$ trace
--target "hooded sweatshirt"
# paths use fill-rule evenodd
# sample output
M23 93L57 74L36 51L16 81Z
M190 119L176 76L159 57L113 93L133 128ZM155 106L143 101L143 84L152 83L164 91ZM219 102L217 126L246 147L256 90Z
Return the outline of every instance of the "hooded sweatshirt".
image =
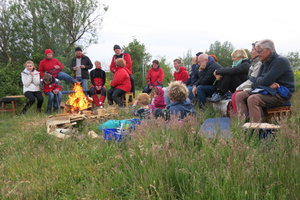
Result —
M40 91L40 74L39 72L35 70L32 72L34 73L33 77L27 69L24 69L21 73L22 80L23 86L23 93L29 91L33 92Z
M114 77L111 83L111 86L122 90L126 92L130 92L131 88L131 84L130 77L128 71L129 70L124 67L116 67L116 71L114 75Z
M161 85L162 86L164 78L164 71L160 67L156 69L155 69L152 67L151 67L148 72L147 77L146 75L147 84L153 86L157 86Z
M154 109L157 108L161 109L165 109L166 105L164 99L164 92L162 88L161 87L157 87L158 89L158 94L154 99Z
M194 114L195 112L195 110L193 104L191 104L191 102L187 100L186 100L182 102L174 102L168 105L167 108L170 112L171 115L178 115L180 120L184 118L189 114Z
M53 58L51 59L47 59L45 58L40 62L39 67L40 76L43 77L44 77L44 73L46 72L50 73L53 77L57 77L58 73L62 71L64 67L62 63L60 63L58 59ZM60 67L59 69L55 69L55 65L61 66Z
M189 76L187 71L185 67L180 67L179 70L174 72L174 80L177 81L182 81L184 83L188 80Z

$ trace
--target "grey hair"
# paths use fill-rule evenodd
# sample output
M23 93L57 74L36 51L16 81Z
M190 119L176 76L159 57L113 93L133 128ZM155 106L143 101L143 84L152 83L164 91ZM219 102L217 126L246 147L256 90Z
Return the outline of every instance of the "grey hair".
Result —
M255 45L255 47L259 47L263 49L267 49L266 48L271 50L273 54L275 51L276 53L274 42L272 40L268 39L266 39L258 41Z

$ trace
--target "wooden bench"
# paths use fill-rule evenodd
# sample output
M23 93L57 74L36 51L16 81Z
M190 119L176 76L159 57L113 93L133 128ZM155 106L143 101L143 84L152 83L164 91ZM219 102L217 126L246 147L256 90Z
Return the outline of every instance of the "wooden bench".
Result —
M122 97L122 100L126 107L128 107L129 104L132 105L134 104L134 96L133 92L129 92L125 93Z
M267 120L267 121L271 121L273 120L278 121L284 118L284 117L288 117L291 113L291 106L278 106L280 107L268 108L266 109L265 112Z
M21 98L25 98L25 96L23 95L18 95L16 96L7 96L3 98L0 99L1 107L0 112L13 112L15 115L16 111L16 103L17 99ZM10 105L10 107L7 107L7 105Z

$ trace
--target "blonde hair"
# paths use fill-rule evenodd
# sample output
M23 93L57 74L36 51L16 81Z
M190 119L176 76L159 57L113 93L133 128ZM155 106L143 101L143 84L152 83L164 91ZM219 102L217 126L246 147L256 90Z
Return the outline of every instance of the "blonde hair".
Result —
M119 58L115 60L116 66L119 67L124 67L126 65L126 61L122 58Z
M137 101L143 105L149 105L150 103L150 96L146 93L142 93L138 95L137 100Z
M234 50L231 54L231 57L238 58L248 58L248 56L245 50L243 49L238 49Z
M188 90L186 86L180 81L174 81L169 84L169 89L168 94L171 100L176 102L180 102L185 101L188 95Z
M24 67L26 68L28 64L31 64L33 66L33 70L37 69L36 68L33 62L34 61L29 60L24 63Z

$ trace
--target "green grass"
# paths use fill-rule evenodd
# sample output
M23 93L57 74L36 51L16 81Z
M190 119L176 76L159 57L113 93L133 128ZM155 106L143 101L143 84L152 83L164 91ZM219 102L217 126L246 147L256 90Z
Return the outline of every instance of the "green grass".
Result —
M275 138L262 141L255 136L241 129L238 119L233 119L232 128L233 138L227 140L218 138L208 139L199 135L200 124L208 117L220 116L209 108L200 112L196 119L186 119L184 123L156 121L149 121L140 126L130 138L121 143L113 142L105 142L101 139L92 139L87 136L80 139L72 138L64 140L60 140L46 133L45 123L47 116L43 114L37 115L31 111L25 116L0 115L0 199L166 199L300 199L300 117L298 96L299 90L294 96L292 117L282 122L282 128ZM94 130L100 134L96 126L101 123L96 121L82 124L81 134L86 135L89 130ZM124 111L119 118L126 118L130 115Z

